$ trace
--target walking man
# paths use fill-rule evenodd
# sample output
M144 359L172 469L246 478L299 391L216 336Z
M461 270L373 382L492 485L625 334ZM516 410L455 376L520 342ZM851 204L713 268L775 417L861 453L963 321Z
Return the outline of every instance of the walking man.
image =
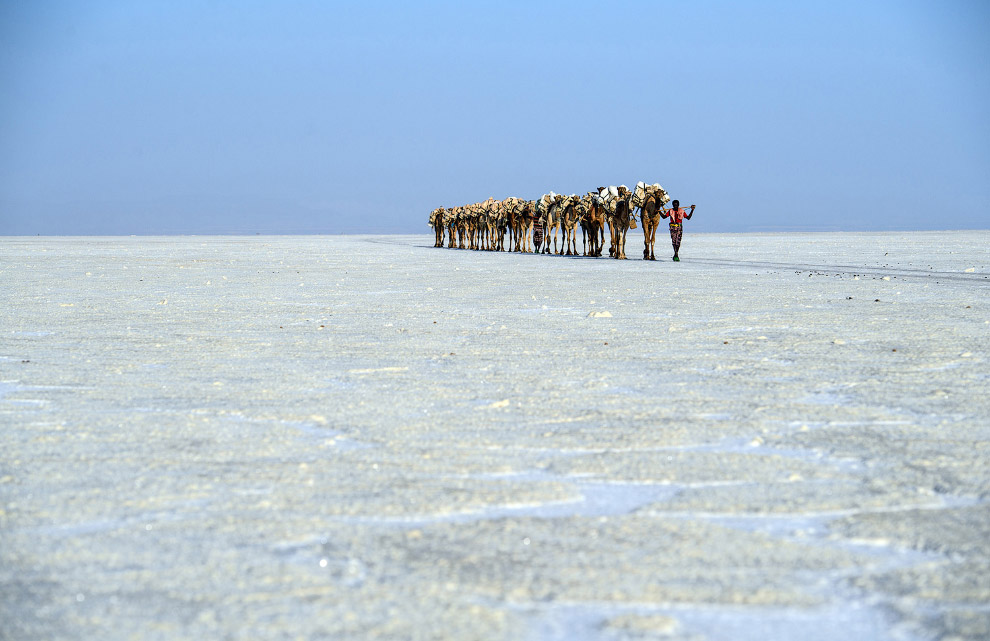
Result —
M661 217L666 218L670 217L669 227L672 245L674 250L673 261L679 261L678 253L682 238L682 221L685 219L690 220L696 207L695 205L690 205L690 211L681 208L678 200L672 200L672 209L665 211L661 211Z

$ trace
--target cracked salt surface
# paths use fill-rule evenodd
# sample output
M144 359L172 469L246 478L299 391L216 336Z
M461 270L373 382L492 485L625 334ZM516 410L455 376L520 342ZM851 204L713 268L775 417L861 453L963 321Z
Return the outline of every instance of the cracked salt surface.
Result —
M990 591L984 572L990 560L990 426L987 394L988 233L690 235L680 263L598 260L434 249L426 237L2 239L0 331L0 618L13 638L254 638L469 639L772 638L981 639L990 637Z

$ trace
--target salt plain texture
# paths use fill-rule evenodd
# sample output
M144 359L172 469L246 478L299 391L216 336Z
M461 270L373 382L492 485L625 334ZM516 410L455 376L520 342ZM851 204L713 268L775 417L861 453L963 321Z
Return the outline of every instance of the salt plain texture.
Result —
M989 638L990 622L990 232L734 235L692 234L688 228L680 262L573 258L434 249L431 236L330 237L10 238L0 240L0 636L6 639L880 639ZM630 232L628 254L639 256L639 238Z

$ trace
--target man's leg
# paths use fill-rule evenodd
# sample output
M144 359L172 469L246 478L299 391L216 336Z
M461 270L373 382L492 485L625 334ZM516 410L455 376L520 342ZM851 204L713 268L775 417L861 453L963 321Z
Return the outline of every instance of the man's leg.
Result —
M682 236L682 227L679 225L670 225L670 234L674 253L673 260L679 260L678 254Z

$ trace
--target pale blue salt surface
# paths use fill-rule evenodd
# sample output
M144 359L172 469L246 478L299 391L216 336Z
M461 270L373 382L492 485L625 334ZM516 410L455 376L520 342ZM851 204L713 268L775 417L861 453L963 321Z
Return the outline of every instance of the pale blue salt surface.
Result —
M664 614L685 634L707 638L924 639L960 632L936 627L938 615L969 606L923 582L926 571L939 580L981 561L978 542L944 553L918 551L914 526L881 520L867 539L845 537L833 524L847 518L918 513L935 522L958 507L986 505L987 483L978 466L951 462L986 451L988 233L939 235L936 254L929 234L688 236L682 263L554 258L433 249L424 237L362 238L13 239L0 244L0 277L7 283L0 318L0 421L4 421L0 582L19 638L123 638L125 631L165 630L161 638L245 636L276 620L280 636L346 635L344 614L356 615L362 638L500 637L452 615L479 603L535 638L621 638L606 620L622 613ZM693 598L690 586L678 588L678 601L574 600L566 592L546 602L482 597L524 583L526 563L508 558L501 582L463 578L447 608L434 596L444 583L404 560L406 534L539 520L571 536L604 519L620 528L630 516L668 526L706 524L728 531L705 540L739 548L735 563L762 558L761 541L801 546L831 569L799 569L776 579L823 602L815 607L722 604ZM797 500L788 512L747 514L718 501L704 509L663 512L663 504L686 490L722 486L744 488L786 480L752 465L698 482L624 481L606 474L554 474L540 466L594 452L607 461L628 452L775 458L869 487L888 502L861 510L823 510ZM850 579L906 568L922 573L914 594L852 589ZM621 538L614 568L602 563L588 581L622 591L637 568L619 564L650 541ZM567 586L577 572L563 543L545 578ZM393 496L392 482L434 492L406 505ZM734 569L713 562L697 579L715 580ZM173 615L153 606L189 594ZM569 490L555 497L529 490L549 483ZM347 539L349 524L382 548ZM440 552L437 559L456 571L464 559ZM347 502L348 514L326 509L329 502ZM795 485L811 490L822 480L808 477ZM635 258L637 238L631 234L627 252ZM890 605L919 602L912 612ZM472 541L480 550L498 539Z

